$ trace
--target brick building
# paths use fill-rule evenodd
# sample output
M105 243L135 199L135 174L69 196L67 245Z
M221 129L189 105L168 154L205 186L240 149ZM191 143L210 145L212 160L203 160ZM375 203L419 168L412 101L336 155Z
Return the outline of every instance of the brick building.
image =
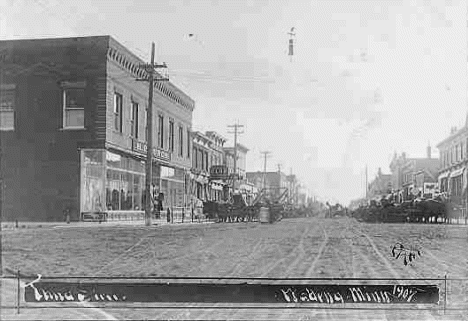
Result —
M397 194L397 200L402 201L410 199L418 195L422 196L425 192L424 187L437 183L437 175L439 168L439 160L431 157L431 149L428 145L426 158L411 158L407 157L405 152L398 156L395 154L390 166L392 174L392 188Z
M148 98L148 83L135 81L148 75L138 66L144 62L110 36L0 41L0 119L4 192L3 212L4 220L18 219L22 220L49 221L63 220L62 211L69 207L73 219L77 220L82 212L101 211L115 212L142 211L144 204L145 163L146 149L146 109ZM163 193L166 206L185 206L187 199L187 178L191 163L190 157L191 145L189 137L194 101L170 82L155 82L153 109L154 138L153 191Z

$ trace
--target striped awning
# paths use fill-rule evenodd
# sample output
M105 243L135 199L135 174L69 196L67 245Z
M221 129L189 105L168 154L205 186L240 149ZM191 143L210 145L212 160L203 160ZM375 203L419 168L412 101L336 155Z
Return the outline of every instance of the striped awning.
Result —
M450 175L450 173L448 170L447 172L440 174L438 177L439 180L446 178Z

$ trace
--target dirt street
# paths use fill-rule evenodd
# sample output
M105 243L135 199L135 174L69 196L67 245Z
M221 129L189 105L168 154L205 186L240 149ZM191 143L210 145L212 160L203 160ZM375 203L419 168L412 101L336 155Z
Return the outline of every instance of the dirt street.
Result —
M466 226L410 224L364 224L348 218L327 219L309 218L305 219L285 219L275 224L241 223L151 227L137 226L104 226L95 228L69 227L7 231L2 232L2 261L4 274L19 269L23 274L51 276L175 277L190 276L200 277L345 278L443 278L446 273L448 278L467 278L467 280L449 281L447 295L447 311L411 310L342 310L326 307L277 309L273 307L258 308L221 305L191 304L189 309L183 303L177 308L166 308L144 309L144 304L130 309L102 308L105 318L127 319L132 318L145 319L275 319L318 320L322 319L391 320L462 320L468 311L468 231ZM397 259L392 256L392 248L397 242L420 251L421 255L405 265L402 257ZM3 286L2 305L14 304L14 288ZM1 314L16 319L26 318L39 310L23 308L22 316L14 315L15 311L11 309ZM50 309L46 309L43 315L54 316ZM442 282L431 281L441 285L442 297L445 293Z

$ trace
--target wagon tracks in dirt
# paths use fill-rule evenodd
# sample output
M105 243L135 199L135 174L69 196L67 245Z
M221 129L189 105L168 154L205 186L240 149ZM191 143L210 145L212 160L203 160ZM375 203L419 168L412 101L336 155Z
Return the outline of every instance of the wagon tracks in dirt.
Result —
M328 234L324 228L322 226L321 229L324 235L324 239L321 244L317 255L315 257L313 261L309 267L306 273L307 278L308 277L311 277L316 267L317 262L319 261L322 255L329 240L329 238Z
M388 258L385 257L377 247L373 240L368 236L368 234L363 231L361 227L354 224L351 229L354 230L355 235L361 239L364 239L370 246L365 248L371 248L376 255L375 258L382 263L387 271L396 279L400 279L401 277L400 273L392 266ZM367 266L372 269L377 264L370 262L368 257L370 253L367 254L362 252L362 246L357 250L361 253L361 257L365 259L368 264ZM376 277L381 277L379 278L385 277L381 274L377 274Z
M245 264L252 261L255 257L259 255L265 246L266 240L264 237L258 239L256 244L253 247L249 255L236 263L232 270L227 273L227 276L235 277L240 275L241 274L249 267L245 265Z
M304 239L305 239L309 232L310 228L311 227L306 227L304 231L301 235L300 240L298 246L294 247L290 254L282 258L278 259L278 261L272 263L264 269L263 273L259 276L262 277L267 277L284 262L288 260L293 257L296 257L293 262L296 266L302 256L298 255L298 251L304 253L303 246ZM288 269L292 269L290 266Z

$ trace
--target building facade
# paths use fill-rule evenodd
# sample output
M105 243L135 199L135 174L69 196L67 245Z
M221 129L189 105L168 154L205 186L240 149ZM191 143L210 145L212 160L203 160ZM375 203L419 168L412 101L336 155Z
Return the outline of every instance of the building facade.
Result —
M468 128L466 124L464 127L458 130L452 128L450 136L445 139L437 145L439 152L439 162L440 168L438 178L439 188L440 192L444 193L449 196L452 202L457 203L466 203L467 172L466 168L468 161Z
M387 196L387 194L391 193L392 189L392 175L388 174L383 174L381 170L381 168L379 168L376 176L373 181L370 182L368 188L368 193L367 195L369 199L377 198L381 198L383 196Z
M289 188L290 184L287 178L287 175L282 172L278 171L272 172L262 172L258 171L256 172L247 172L246 175L248 181L253 183L256 187L258 191L262 192L266 195L270 195L272 197L279 197L283 191Z
M431 157L431 149L428 145L426 158L408 158L404 152L401 156L395 155L390 165L390 168L392 172L392 185L393 191L396 195L397 201L401 202L412 199L418 196L423 196L425 193L424 187L434 189L433 184L437 182L437 176L439 168L439 160Z
M210 199L216 201L226 200L228 196L227 191L228 190L227 177L219 176L215 176L227 171L223 168L224 166L224 161L225 157L224 152L224 145L227 140L221 135L214 131L205 131L205 136L209 138L211 142L210 147L211 157L210 170L209 185L208 189L210 194Z
M224 164L227 168L229 177L231 177L236 174L236 186L234 191L235 193L239 192L240 185L245 184L246 182L246 156L249 149L246 147L238 143L237 146L237 156L236 169L236 173L234 169L234 156L235 152L234 147L224 147Z
M144 62L110 36L0 41L1 107L1 129L4 160L4 219L25 219L39 221L54 221L63 219L63 209L69 209L73 219L79 219L81 213L98 211L115 212L134 212L143 210L145 200L146 118L148 95L148 83L135 80L139 78L147 78L146 72L138 66ZM164 195L164 205L172 207L184 207L187 203L187 180L191 164L191 144L188 136L191 126L194 101L171 83L157 81L154 88L153 191L154 195Z
M193 144L192 151L193 156L192 159L192 188L191 192L193 196L200 200L208 201L210 197L208 189L209 183L209 172L211 164L211 149L210 151L211 140L201 132L192 132L192 140Z

